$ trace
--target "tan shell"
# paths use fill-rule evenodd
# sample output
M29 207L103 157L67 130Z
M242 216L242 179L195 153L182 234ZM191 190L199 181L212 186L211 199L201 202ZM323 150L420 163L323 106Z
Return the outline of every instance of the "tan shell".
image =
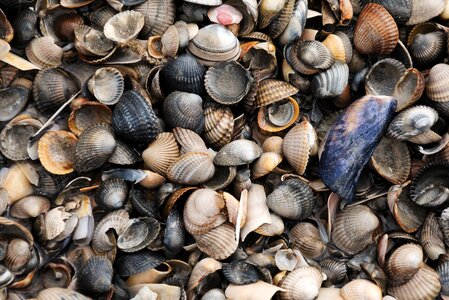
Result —
M261 81L260 81L257 94L255 100L254 104L254 108L256 108L274 103L297 93L298 89L292 85L284 81L273 79L266 79Z
M121 43L126 43L135 38L139 33L143 27L145 22L144 15L139 12L134 10L130 10L119 13L115 15L108 20L104 26L104 33L107 38L113 41Z
M13 204L10 209L10 213L12 217L25 219L28 218L34 218L39 216L40 214L48 212L51 206L50 200L45 197L36 195L34 196L29 196L21 199Z
M96 101L90 101L85 98L76 98L72 103L72 111L69 117L68 122L68 126L70 130L74 134L79 137L82 133L86 129L90 126L98 123L102 123L111 124L112 118L112 111L105 105Z
M4 265L11 271L15 273L23 269L28 262L31 258L30 246L26 240L16 238L9 241L4 260Z
M266 195L263 186L255 184L252 184L248 192L247 205L247 211L246 222L244 226L241 231L241 235L243 242L247 235L258 228L263 224L267 223L269 224L272 222L268 207L266 203Z
M449 93L449 65L445 64L438 64L433 66L429 73L427 78L426 87L425 91L427 96L433 101L438 102L447 102Z
M442 0L437 0L429 2L422 1L418 0L411 0L411 15L409 19L405 25L414 25L423 22L427 21L437 16L442 13L446 5L446 1Z
M205 142L214 149L219 149L225 145L231 142L232 135L234 128L234 117L230 107L218 106L209 106L204 109L205 121L205 125L203 134Z
M9 204L12 204L18 200L32 194L33 190L33 186L27 177L18 164L13 164L9 169L2 179L1 188L2 186L2 198L5 196L3 192L6 191Z
M341 288L340 293L341 297L345 300L382 300L382 292L381 288L372 282L368 280L364 279L356 279L351 281L345 285Z
M223 224L208 231L207 233L199 235L194 235L196 242L198 248L209 256L218 260L226 259L236 251L238 244L235 234L235 228L229 223L223 223Z
M253 165L252 170L252 174L253 178L258 178L266 175L271 172L282 162L283 158L279 153L271 152L265 152L257 159Z
M389 277L396 285L404 283L416 274L421 267L424 263L424 255L422 247L419 245L410 243L402 245L393 251L391 255L388 259L386 265L386 271Z
M438 259L440 255L446 253L445 246L443 239L443 234L440 228L438 220L434 212L430 212L423 224L421 230L421 234L420 238L422 246L426 254L430 259L434 260Z
M74 163L74 151L77 143L77 139L75 135L67 131L47 131L40 139L38 145L38 153L40 161L46 170L53 174L61 175L68 174L74 171L73 167Z
M160 174L165 175L169 167L177 160L180 155L180 150L175 138L174 134L169 132L164 132L159 134L151 144L147 148L142 154L142 157L146 165L151 170Z
M161 50L163 54L164 55L170 57L175 57L178 51L180 42L177 27L171 24L162 36L160 41L161 45Z
M125 210L121 209L112 212L105 216L96 226L93 235L92 244L93 250L101 252L106 252L111 250L115 248L115 244L112 244L107 234L110 229L113 229L118 236L127 228L130 221L128 213Z
M287 275L281 284L281 288L285 289L286 291L281 291L279 294L279 299L284 300L291 300L298 299L311 300L315 299L318 295L321 285L323 278L322 274L317 269L313 267L308 266L306 267L301 267L293 271Z
M70 289L55 287L51 287L53 288L48 288L40 290L40 291L37 295L37 300L58 300L62 298L75 300L87 300L91 299L87 297L82 294L77 292Z
M263 236L275 236L280 235L284 232L285 228L284 222L283 222L282 218L274 213L270 213L271 221L270 225L267 223L263 224L253 231Z
M202 152L190 152L180 156L167 170L167 175L168 179L177 183L184 184L193 185L197 185L205 182L212 178L215 172L215 168L212 159L208 153Z
M53 38L49 36L37 38L32 39L25 50L27 58L34 64L42 68L51 67L55 67L61 65L62 61L63 51L58 45L56 45Z
M307 258L314 259L320 256L325 251L326 246L321 239L319 232L317 227L312 224L308 222L302 222L295 225L290 231L288 235L292 248L300 251L303 256Z
M175 1L171 0L156 0L154 1L146 1L143 3L133 7L133 10L137 11L143 14L145 19L144 25L142 30L141 35L146 38L150 36L157 35L162 35L166 31L168 27L174 23L175 19L176 9L175 5Z
M173 133L177 141L181 147L181 154L184 154L188 152L203 152L208 150L202 138L195 132L191 130L179 127L173 129Z
M265 152L272 152L277 153L282 155L282 146L283 140L281 137L277 136L272 136L270 137L269 137L263 142L262 147L262 151Z
M158 35L156 35L148 38L148 53L154 58L159 59L164 57L164 55L162 52L162 46L161 41L162 37Z
M63 232L66 226L65 220L69 219L71 215L71 214L65 211L64 207L56 207L48 212L45 216L45 231L47 240L51 240L55 238Z
M392 95L397 101L397 106L396 110L397 112L409 107L419 100L424 92L426 85L425 79L422 73L418 70L414 68L410 68L404 73L399 81L396 85Z
M209 274L221 269L222 268L222 264L218 261L212 258L208 257L207 257L196 263L192 270L192 271L187 284L187 290L189 291L195 288L199 284L201 280Z
M275 285L267 283L263 281L259 280L257 282L245 285L239 285L229 284L225 291L225 295L230 299L251 300L270 300L274 296L276 292L284 290L283 289Z
M228 216L229 222L230 222L236 226L237 226L238 221L241 228L242 227L243 227L246 221L247 207L247 198L241 196L241 197L240 201L230 194L226 192L223 192L222 196L226 204L226 208ZM243 203L239 202L243 199ZM240 216L240 222L238 219Z
M352 46L350 41L348 37L344 33L340 32L336 32L335 34L329 34L326 38L322 43L326 46L336 60L348 63L352 60Z
M261 30L262 29L268 26L281 12L285 5L287 1L285 0L261 0L259 6L259 17L258 26Z
M113 105L117 103L123 93L124 89L124 80L123 76L117 68L110 67L103 68L97 69L92 77L88 82L88 87L90 91L95 97L98 101L106 105Z
M270 105L264 106L260 108L257 117L257 122L259 127L263 130L267 132L279 132L286 129L292 125L296 122L300 114L300 110L299 105L297 101L291 97L288 97L284 99Z

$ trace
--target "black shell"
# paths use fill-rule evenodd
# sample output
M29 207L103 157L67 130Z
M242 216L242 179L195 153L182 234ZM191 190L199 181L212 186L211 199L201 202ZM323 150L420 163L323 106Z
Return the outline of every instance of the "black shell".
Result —
M163 243L165 247L165 253L168 258L172 258L176 256L182 249L184 245L185 241L185 235L186 235L184 227L181 213L176 209L172 209L169 214L166 221L166 225Z
M433 163L429 164L420 170L413 179L410 189L410 196L413 201L420 205L433 207L441 204L449 200L449 163L445 162L438 163Z
M78 275L77 285L80 292L90 295L97 295L102 294L108 291L112 286L113 268L111 262L107 258L99 256L93 256L85 263Z
M151 199L147 199L145 193L141 191L136 189L132 189L129 194L129 197L131 201L133 208L140 214L147 217L153 217L153 218L157 217L158 213L158 205L156 201L152 201Z
M259 280L260 277L256 267L248 263L243 260L235 260L227 264L223 264L222 272L225 277L231 284L242 285L253 283Z
M95 196L95 202L102 208L106 210L113 210L121 208L126 202L128 193L128 189L125 180L118 178L111 178L101 182L100 186L96 189Z
M37 16L36 12L30 9L25 9L19 13L15 19L12 24L14 31L14 37L12 41L13 45L19 48L25 48L29 42L34 38L36 34L36 30Z
M205 118L202 106L202 99L199 95L191 93L175 91L168 95L163 104L163 113L166 124L169 128L174 128L179 127L189 129L199 134L201 134L204 128L205 122Z
M122 276L129 276L146 271L146 270L154 268L160 264L164 261L164 257L154 252L148 250L145 250L138 252L124 255L119 258L116 263L117 271L117 275Z
M112 125L116 134L125 140L138 143L147 144L151 142L157 135L159 133L158 120L152 108L148 102L146 102L145 98L137 92L132 90L128 90L123 93L114 109L112 119Z

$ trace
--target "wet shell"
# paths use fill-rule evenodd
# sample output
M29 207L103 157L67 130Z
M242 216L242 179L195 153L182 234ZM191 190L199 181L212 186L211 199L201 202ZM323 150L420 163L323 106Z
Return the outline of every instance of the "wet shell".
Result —
M404 65L400 62L394 59L389 58L378 61L374 64L366 76L365 83L365 90L367 94L380 95L392 95L397 83L403 75L406 69Z
M314 204L313 193L310 187L302 181L298 179L287 179L279 184L273 191L272 193L267 196L267 203L268 207L282 217L295 220L302 220L306 218L311 214Z
M443 239L443 234L441 230L437 219L434 212L430 212L422 226L420 239L423 248L426 254L430 259L434 260L438 259L440 255L445 253L445 245Z
M313 94L320 98L331 98L336 97L342 94L347 84L349 76L349 70L348 65L337 60L330 68L314 77L311 83L311 87Z
M208 145L214 149L219 149L225 145L231 142L233 130L234 130L234 117L230 108L229 107L225 107L209 106L204 109L205 120L205 124L203 136L205 141Z
M121 208L124 204L127 199L128 193L128 189L126 183L123 179L119 178L111 178L106 180L101 182L101 183L95 192L95 202L102 208L106 210L115 210Z
M223 264L222 269L223 274L227 281L229 281L231 284L242 285L253 283L259 280L259 274L257 268L253 265L248 263L243 260L235 260L227 264Z
M372 235L379 225L379 221L376 215L366 206L360 205L356 205L345 209L337 214L331 236L332 240L339 249L349 254L357 253L362 250L372 241L373 237Z
M262 152L260 147L256 143L252 141L240 139L241 140L235 140L221 148L214 158L214 163L221 166L236 166L248 164L252 162L256 159L261 156Z
M429 33L421 32L417 32L416 34L410 33L413 34L413 38L411 42L408 46L411 56L414 62L420 66L432 66L437 63L441 61L444 56L447 52L446 42L447 38L445 32L440 31L427 32Z
M37 295L37 300L59 300L63 299L78 300L88 300L92 298L87 297L82 294L77 292L70 289L56 287L53 287L49 288L41 289Z
M154 140L158 133L159 133L158 120L151 106L141 94L133 90L125 91L120 98L114 109L112 117L112 124L115 134L125 140L133 142L146 144Z
M77 287L79 291L91 295L97 295L102 294L106 292L112 288L112 284L113 268L111 262L107 258L98 256L93 256L84 264L79 274L78 273Z
M316 268L307 266L308 267L302 267L295 270L288 274L281 284L281 288L283 288L286 290L279 293L279 297L281 300L298 299L311 300L315 299L318 295L321 285L323 278L322 274Z
M93 76L88 82L88 87L90 91L95 97L98 101L106 105L113 105L117 103L123 93L124 87L124 79L121 73L116 69L111 67L107 67L98 69Z
M140 34L143 38L147 38L151 36L158 35L162 36L169 26L175 22L175 4L173 0L152 0L150 1L146 1L143 3L133 7L133 11L134 10L143 14L144 18L144 25L142 30Z
M255 99L254 108L256 108L274 103L297 93L298 89L292 85L286 82L274 79L265 79L260 82L258 91Z
M49 199L45 197L35 195L37 196L29 196L21 199L13 204L10 209L10 213L13 217L22 219L38 217L40 214L48 212L51 206Z
M326 246L321 239L319 232L317 227L310 223L306 222L302 222L297 224L292 228L288 234L292 249L296 249L300 251L303 256L307 258L314 259L320 256L324 251Z
M197 185L206 182L213 177L215 172L215 168L213 164L212 159L208 153L202 152L190 152L181 156L171 165L167 171L167 175L168 179L177 183L184 184L193 185Z
M121 12L115 15L108 20L104 26L104 33L107 38L115 42L126 43L135 38L143 28L145 21L144 15L139 12L135 10Z
M23 109L27 103L28 98L29 94L29 89L22 86L11 86L8 88L0 90L0 121L8 121L15 117L19 112L23 110Z
M197 247L202 251L211 257L218 260L226 259L236 251L238 244L235 235L235 228L229 223L223 223L223 224L208 231L207 233L198 235L193 235L196 241Z
M204 128L205 119L202 107L203 102L201 97L199 95L185 92L175 91L169 95L164 101L163 106L163 113L166 124L169 128L173 128L180 127L192 130L199 134L201 134Z
M74 158L74 151L77 143L77 139L75 135L67 131L48 131L39 139L38 149L39 159L46 170L53 174L62 175L73 172Z
M164 132L159 134L156 138L147 148L142 154L142 157L145 163L151 170L160 174L164 175L172 163L175 162L180 155L179 147L173 134L174 133Z
M52 37L42 37L32 39L25 50L27 58L34 64L42 68L51 67L55 67L60 66L62 62L63 50L59 46L55 44Z
M414 25L423 22L427 21L437 16L445 9L446 3L444 0L438 0L427 3L417 0L411 0L411 15L405 25Z
M342 281L346 278L347 274L347 269L348 269L345 262L335 258L331 257L327 257L320 261L320 263L321 269L324 274L326 274L327 277L326 281L327 281L333 284L333 283L337 283Z
M448 102L448 95L447 91L449 86L448 84L449 72L449 65L445 64L438 64L433 66L429 73L426 84L426 91L425 89L426 94L432 101L439 102Z
M424 255L422 247L419 245L410 243L401 246L394 250L387 262L386 267L386 271L390 278L394 283L396 285L404 283L414 276L422 266L424 263Z
M365 6L359 16L354 33L354 45L358 53L365 55L375 54L376 55L386 55L391 53L395 48L397 44L399 36L398 28L393 18L387 10L381 5L370 3Z
M382 299L382 292L381 288L372 282L368 280L364 279L357 279L348 283L341 288L340 294L344 300L362 299L367 300L378 300Z
M422 105L418 105L404 110L397 115L392 121L389 126L386 134L398 140L408 140L411 138L427 132L437 122L438 118L438 112L434 109L430 107Z

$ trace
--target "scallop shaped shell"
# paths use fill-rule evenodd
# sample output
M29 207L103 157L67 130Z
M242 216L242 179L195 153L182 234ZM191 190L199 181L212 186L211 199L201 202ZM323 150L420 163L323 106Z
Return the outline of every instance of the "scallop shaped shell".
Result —
M151 170L160 174L164 175L172 163L175 162L180 155L179 147L173 134L174 133L164 132L159 134L156 138L147 148L142 154L142 157L145 163Z
M271 221L271 223L265 223L260 226L256 229L253 231L260 235L265 236L275 236L280 235L284 232L285 228L285 225L283 219L279 216L273 213L270 213Z
M128 90L123 93L113 111L112 120L112 125L117 136L129 141L133 142L146 144L154 140L159 132L158 120L151 106L143 96L134 90Z
M430 212L422 226L420 240L423 248L426 254L431 260L435 260L439 258L439 256L445 253L445 245L443 239L443 234L440 228L437 217L436 217L434 212Z
M117 275L125 277L144 272L148 270L156 267L162 263L164 259L160 254L148 250L144 250L135 253L131 253L123 255L118 259L116 263L116 267Z
M33 98L38 110L47 116L49 116L56 112L60 107L78 91L78 87L74 79L66 72L57 68L47 68L38 72L33 83Z
M193 93L200 95L204 94L204 78L206 71L204 67L200 64L197 61L191 54L182 54L165 64L160 71L160 80L162 88L166 95L174 91L179 91Z
M366 4L359 16L354 33L354 46L358 53L365 55L375 54L376 55L388 55L394 50L397 44L399 36L398 28L393 18L387 10L382 6L374 3Z
M171 25L175 22L175 12L176 14L175 4L173 0L154 0L152 1L146 1L143 3L133 7L133 11L134 10L143 14L144 18L144 25L142 30L140 34L143 38L147 38L151 36L158 35L162 36L163 34L168 28Z
M115 42L122 43L126 43L135 38L143 28L145 21L144 15L139 12L135 10L131 10L118 13L109 19L104 26L103 32L107 38Z
M390 279L397 285L404 283L414 276L424 264L424 255L422 247L420 245L409 243L400 246L392 252L391 256L388 259L386 265L386 271Z
M394 59L386 58L375 63L370 69L365 79L365 90L367 94L380 95L392 95L397 83L403 75L406 69L404 65L400 62Z
M383 6L385 8L386 8L398 24L403 24L408 21L411 15L412 11L411 2L413 0L401 0L397 1L385 0L373 0L372 3L376 3Z
M100 252L104 252L111 251L115 246L110 240L107 233L112 228L118 236L125 230L128 225L130 221L128 213L124 209L120 209L112 212L103 217L100 222L96 225L94 230L92 242L92 246L94 250Z
M111 124L112 112L107 106L96 101L88 101L84 98L77 98L72 101L72 111L70 114L68 121L68 126L71 132L78 136L87 128L98 123L102 123Z
M377 146L370 160L370 164L377 172L381 176L394 184L401 184L405 182L409 176L411 168L411 159L410 152L406 144L391 138L383 137Z
M310 40L305 41L299 41L296 49L297 53L296 53L301 63L305 65L305 68L318 69L327 69L334 64L334 58L326 46L322 43L318 41Z
M259 14L258 27L261 29L266 28L281 12L285 5L287 1L285 0L278 0L274 1L266 0L261 0L259 6Z
M77 51L79 55L90 57L106 57L112 52L114 48L114 44L111 40L107 39L103 32L90 27L86 25L78 25L74 30L74 35L75 37L74 44Z
M111 178L106 180L101 182L101 183L95 192L95 202L102 208L106 210L114 210L118 209L122 207L126 201L128 197L128 189L126 183L123 179L119 178Z
M116 141L116 149L109 159L108 160L109 163L120 165L131 165L141 161L140 155L136 151L136 150L125 143L124 143L120 141Z
M254 108L256 108L274 103L297 93L298 89L292 85L284 81L273 79L267 79L260 81L257 94L255 99Z
M198 94L176 91L170 94L164 101L163 106L163 113L166 124L169 128L174 128L179 127L192 130L199 134L201 134L204 128L205 120L204 113L202 107L203 102L201 97Z
M449 244L449 209L447 208L445 208L441 213L441 214L438 220L439 220L439 224L442 232L444 241L446 245Z
M373 237L372 235L379 225L379 220L375 214L366 206L362 205L356 205L345 209L337 214L331 235L331 238L335 245L341 250L349 254L357 253L362 250L372 241Z
M98 101L106 105L113 105L117 103L122 95L124 90L124 79L122 74L116 69L112 67L106 67L104 68L97 69L92 77L88 82L88 87L90 91L95 97Z
M172 25L168 27L168 28L164 33L161 38L161 50L164 55L168 57L175 57L178 51L180 45L180 41L178 33L177 27L173 25Z
M49 211L45 216L45 236L48 241L54 239L64 232L66 225L65 221L70 218L71 214L65 211L64 207L56 207Z
M413 25L427 21L439 15L444 9L447 3L443 0L438 0L427 3L417 0L411 0L411 15L405 25Z
M208 153L202 152L190 152L180 156L167 170L167 175L168 179L177 183L184 184L193 185L197 185L205 182L212 178L214 174L215 168L212 159Z
M95 0L61 0L60 2L61 6L69 8L76 8L84 6L89 4L93 2Z
M188 152L207 152L207 147L203 140L198 134L191 130L179 127L173 128L173 133L177 141L181 147L181 154L184 154Z
M287 1L280 13L278 17L271 22L268 26L268 35L274 39L280 36L284 31L289 23L290 20L293 14L295 7L295 1L293 0L287 0Z
M37 38L32 39L25 50L26 55L29 60L34 64L42 68L51 67L56 67L62 64L62 60L63 52L62 48L56 45L52 37L47 36L43 37Z
M261 156L262 152L260 147L256 143L252 141L240 139L241 140L236 140L222 147L216 155L214 159L214 163L221 166L237 166L251 163L256 159Z
M312 91L317 97L322 98L331 98L339 96L342 94L348 82L349 76L349 70L348 65L337 60L330 68L316 75L313 79L311 83L311 87Z
M448 94L447 90L449 89L449 65L445 64L438 64L433 66L430 71L427 78L426 87L425 91L427 96L433 101L438 102L447 102L448 98Z
M60 300L61 298L73 300L89 300L90 298L82 294L70 289L64 288L54 287L49 288L41 289L37 295L37 300Z
M448 289L449 269L449 262L447 261L445 261L437 265L436 270L439 276L441 285L441 294L443 295L447 295L448 293Z
M104 164L114 152L116 148L116 142L110 126L105 124L97 124L92 126L91 126L84 131L79 138L78 142L75 149L75 160L74 169L78 172L87 172L98 168Z
M321 269L324 274L326 274L326 281L327 281L333 284L333 283L337 283L342 281L346 278L348 269L346 264L345 262L333 257L329 256L321 260L320 263Z
M434 109L430 107L422 105L418 105L413 107L406 109L399 113L392 121L389 126L387 130L387 135L401 141L408 140L411 138L427 132L437 122L438 118L438 112Z
M161 227L159 221L153 218L149 217L144 217L146 218L133 219L120 235L117 240L117 247L124 252L135 252L140 250L148 246L152 242L153 242L160 233Z
M251 77L249 72L245 68L235 61L227 61L225 62L220 62L209 68L205 76L205 87L208 94L217 102L225 105L229 105L237 103L243 99L249 91L251 84Z
M74 171L73 167L74 163L74 151L77 143L77 139L75 135L67 131L47 131L40 139L38 145L38 150L39 160L46 170L53 174L61 175L68 174Z
M396 85L392 95L397 101L397 105L396 112L400 111L412 105L420 99L424 91L426 85L424 76L420 71L414 68L408 68L402 76Z
M359 299L374 300L378 300L382 299L382 292L381 288L372 282L368 280L364 279L356 279L351 281L345 285L341 288L340 293L341 297L345 300Z
M9 240L8 244L3 262L6 268L7 268L12 272L17 274L23 269L31 258L31 254L30 247L27 241L20 239L16 238Z
M214 149L219 149L225 145L231 142L233 130L234 130L234 117L230 108L228 107L209 106L204 109L205 120L205 124L203 136L205 141L208 145Z
M280 183L267 197L267 204L269 208L282 217L295 220L302 220L308 217L311 213L314 206L314 200L313 193L310 187L299 179L293 179L288 179Z
M295 225L290 231L288 235L292 249L296 249L300 251L303 256L307 258L314 259L320 256L324 251L326 247L321 238L317 227L310 223L306 222L302 222Z
M321 284L323 280L323 277L320 271L313 267L308 266L306 267L302 267L295 270L288 274L282 282L281 287L286 291L280 291L279 296L280 300L300 299L309 300L315 299L318 295Z
M111 262L107 258L99 256L93 256L84 264L80 272L77 277L77 289L81 292L91 295L96 295L101 294L106 292L112 288L113 268Z
M30 218L34 218L39 216L40 214L48 212L51 206L50 200L45 197L36 195L34 196L28 196L19 200L13 204L10 208L10 214L15 218L23 219Z
M235 228L229 223L225 222L219 226L214 228L210 230L206 233L198 235L192 235L195 239L198 248L203 252L213 258L218 260L222 260L227 258L233 254L237 250L238 242L235 237Z
M440 61L444 56L447 51L446 42L447 38L445 33L441 31L432 31L434 32L422 33L419 32L414 35L409 47L410 54L414 62L420 66L432 66L436 63Z

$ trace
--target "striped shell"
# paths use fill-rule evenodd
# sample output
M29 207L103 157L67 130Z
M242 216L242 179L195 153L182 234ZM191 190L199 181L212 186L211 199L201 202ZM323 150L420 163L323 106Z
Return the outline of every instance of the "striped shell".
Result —
M286 82L274 79L265 79L260 82L258 88L259 88L255 99L254 108L256 108L274 103L297 93L298 89L290 84Z
M175 162L180 155L180 150L173 133L168 132L164 132L159 134L156 138L146 149L142 154L142 157L146 165L153 171L163 175L165 174L172 163Z
M215 168L212 159L208 153L202 152L190 152L180 156L167 170L167 175L168 179L177 183L184 184L193 185L197 185L205 182L212 178L215 172Z

